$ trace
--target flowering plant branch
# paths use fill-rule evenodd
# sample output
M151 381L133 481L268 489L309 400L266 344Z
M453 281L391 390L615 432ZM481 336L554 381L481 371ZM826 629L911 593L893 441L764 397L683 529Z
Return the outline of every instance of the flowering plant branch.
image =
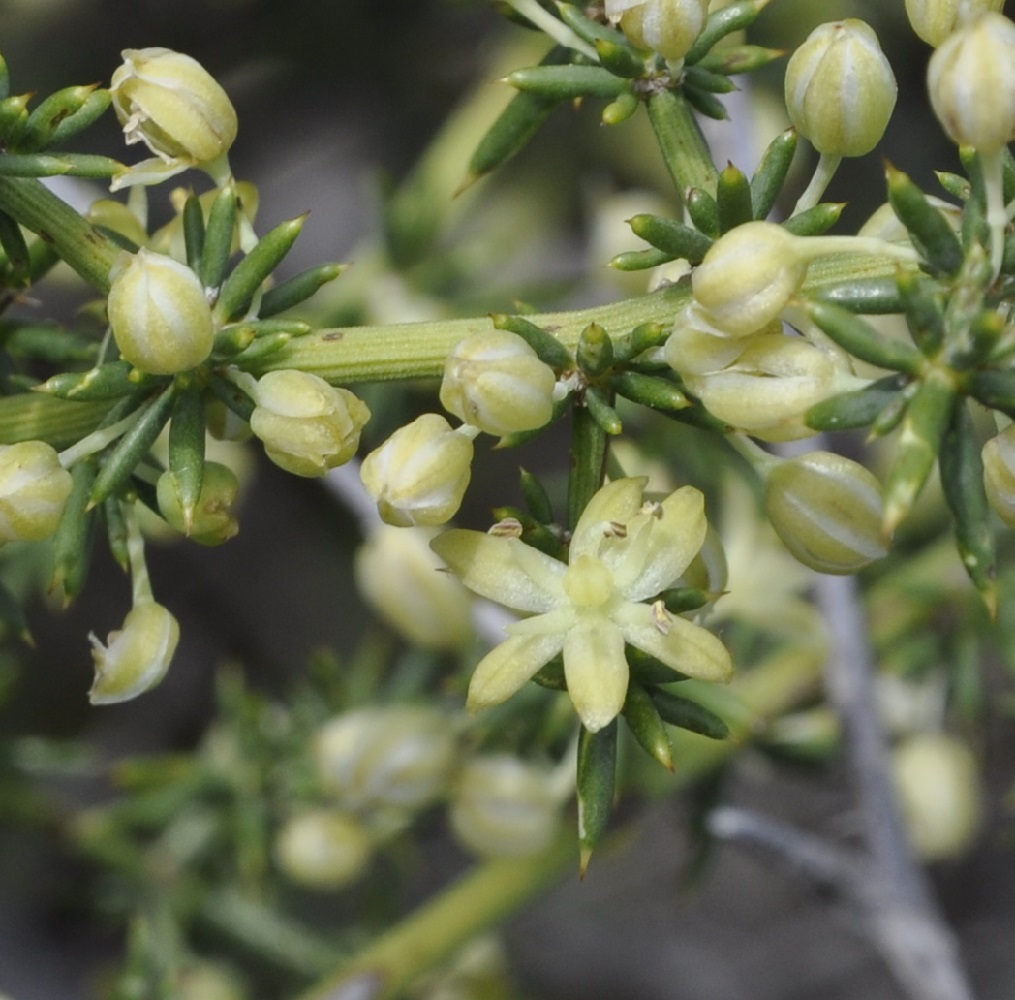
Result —
M858 596L840 604L820 597L827 624L802 597L801 567L834 577L869 571L899 601L892 552L936 466L962 568L976 593L969 620L982 631L1004 614L1005 573L998 557L995 517L1015 525L1013 326L1015 164L1006 147L1015 134L1014 28L989 3L907 2L914 29L936 47L928 74L931 102L967 173L941 175L945 203L889 165L885 206L855 235L833 233L843 206L821 200L840 163L875 149L896 106L895 76L872 28L855 18L820 26L788 61L784 97L792 126L769 141L752 173L715 160L701 121L724 118L734 77L774 64L782 52L743 41L768 0L611 0L590 7L509 0L510 16L546 40L539 63L506 74L514 96L477 138L459 194L506 167L561 104L594 104L610 129L643 113L673 189L673 211L637 210L627 227L644 246L612 255L616 273L653 278L636 296L577 309L340 325L324 304L345 267L327 262L281 281L276 275L302 230L303 216L259 232L256 189L234 177L228 157L240 124L226 91L196 60L164 48L128 49L108 88L69 87L30 107L0 71L0 312L9 313L0 394L0 542L51 541L54 585L68 603L82 593L98 536L131 581L131 608L105 644L93 637L94 705L143 696L166 676L181 636L175 614L157 601L145 554L144 516L207 547L236 535L240 475L211 452L216 443L254 436L270 463L311 480L351 466L362 447L357 504L377 509L355 567L360 592L418 650L440 650L472 677L445 698L426 672L389 687L363 665L337 696L318 690L274 732L252 695L223 687L230 766L223 769L213 740L180 772L157 766L149 789L172 872L215 870L221 843L240 843L234 886L210 896L198 878L160 884L153 909L138 916L127 968L181 969L189 947L185 928L156 945L147 927L215 921L222 900L248 900L245 940L298 940L300 929L257 912L261 878L341 892L367 878L378 857L397 858L423 812L444 805L454 838L487 863L305 994L393 996L483 928L528 901L573 855L558 828L574 796L580 872L607 839L618 800L675 791L749 742L787 747L778 729L809 689L837 626L859 612ZM520 505L500 500L488 531L446 526L463 509L486 434L502 448L549 442L566 426L566 488L524 470ZM427 185L435 158L387 201L384 250L373 265L398 278L436 253ZM148 819L107 806L74 828L77 845L117 871L144 910ZM101 296L99 324L54 332L18 317L18 300L61 260ZM866 796L871 857L929 928L941 930L889 796ZM864 792L889 788L887 752L876 730L857 725L873 706L835 697ZM135 166L62 148L111 108L129 142L153 154ZM882 477L814 434L859 429L892 443L893 460ZM78 214L37 179L64 174L103 179L119 195ZM440 379L433 409L393 426L384 385ZM173 221L149 227L148 189L193 169L211 186L172 192ZM320 975L332 953L317 945L279 949L290 973ZM790 210L791 168L802 137L820 154L812 178ZM230 810L253 787L262 813L249 836L233 830ZM210 832L188 841L169 802L190 802ZM492 636L472 610L475 596L506 609ZM1 591L0 621L24 632L13 590ZM856 667L868 695L875 662L865 655ZM293 789L274 770L279 760L303 776ZM962 996L962 975L949 952L942 964ZM942 584L911 616L956 593ZM648 460L674 454L675 481ZM732 483L749 472L750 495Z

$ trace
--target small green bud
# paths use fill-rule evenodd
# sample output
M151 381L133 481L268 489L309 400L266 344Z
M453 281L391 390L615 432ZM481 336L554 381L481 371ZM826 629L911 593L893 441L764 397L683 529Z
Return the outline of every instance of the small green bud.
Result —
M769 474L765 482L764 501L765 510L775 530L792 554L803 564L823 574L852 574L887 553L880 536L883 503L880 484L870 471L850 459L828 452L814 452L779 463Z
M560 795L552 772L505 754L476 757L466 763L459 773L453 787L449 807L449 821L455 836L474 853L483 857L522 857L535 854L547 848L560 827L561 817Z
M239 491L239 483L234 473L228 467L216 462L205 462L199 498L195 506L190 524L186 523L176 477L172 471L163 472L157 483L157 496L160 513L171 526L200 544L214 546L222 544L238 534L239 526L233 511Z
M622 31L632 43L640 48L655 51L668 60L681 59L686 55L704 28L708 14L709 0L606 0L605 13L611 21L618 22Z
M971 147L982 153L996 153L1015 137L1015 25L1001 14L987 12L953 32L933 54L928 66L928 87L933 110L949 137L958 144Z
M984 819L979 772L975 757L966 743L956 737L941 733L925 733L908 738L894 750L892 764L896 784L911 843L922 858L931 861L957 857L969 849Z
M389 704L364 707L334 717L319 730L314 747L317 772L323 785L347 808L359 814L392 809L401 812L418 810L428 805L445 792L455 760L456 740L448 715L424 705Z
M135 605L126 617L121 630L109 633L106 646L102 644L93 633L89 635L95 667L95 679L89 694L91 704L110 704L132 699L158 684L165 675L179 640L179 626L173 615L163 606L150 599Z
M250 418L251 429L264 445L267 456L277 465L293 474L308 477L322 476L329 470L350 460L358 448L360 432L370 416L368 407L350 391L332 386L316 375L296 370L280 370L267 373L256 383L255 408Z
M142 48L122 51L124 62L113 74L110 89L114 109L123 127L127 144L143 142L159 159L148 162L161 169L159 180L188 167L210 165L227 153L237 135L237 116L225 91L195 59L165 48ZM127 174L113 187L132 182ZM140 180L144 170L134 177ZM156 179L156 171L152 169L152 179Z
M61 466L57 453L51 446L41 441L26 441L0 447L0 543L21 540L40 540L52 536L57 528L73 485L72 475Z
M906 12L914 32L922 39L934 47L940 46L957 28L980 13L987 11L1000 12L1004 5L1004 0L905 0Z
M471 614L472 606L471 595L454 576L439 571L444 564L429 547L431 533L423 529L399 528L385 525L373 531L356 554L354 567L357 587L368 604L407 641L422 648L460 650L465 648L474 636Z
M1008 526L1015 528L1015 424L1010 424L1001 433L987 441L982 450L982 456L984 468L984 483L988 500L991 507Z
M457 512L471 477L471 464L474 452L473 442L467 431L453 430L445 418L437 414L424 414L411 423L399 429L377 449L366 456L361 467L361 480L368 493L376 500L381 517L386 523L397 526L444 524Z
M446 360L440 395L441 404L455 416L487 433L498 436L536 429L550 421L553 411L553 392L557 377L522 337L507 330L492 330L475 334L459 342Z
M786 105L792 125L821 153L836 156L860 156L871 151L882 137L895 106L897 86L890 66L880 47L875 31L861 19L848 18L819 25L794 53L787 64L784 89Z
M291 880L307 888L323 890L336 890L352 884L365 874L373 852L373 846L367 832L356 819L336 810L318 808L304 811L290 818L278 833L274 848L276 863Z
M111 269L111 286L108 299L108 316L113 335L123 357L142 372L160 375L173 374L194 368L209 356L214 342L214 329L211 311L199 278L192 270L170 258L141 248L136 255L123 253Z

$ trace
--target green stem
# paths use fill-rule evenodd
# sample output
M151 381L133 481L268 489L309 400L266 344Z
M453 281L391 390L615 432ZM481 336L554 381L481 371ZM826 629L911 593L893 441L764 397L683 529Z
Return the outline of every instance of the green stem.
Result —
M821 153L815 171L807 187L800 197L793 210L790 217L795 216L817 205L841 163L843 157Z
M255 375L276 369L298 369L316 374L331 382L346 383L440 377L448 354L459 341L472 334L493 330L489 316L471 318L352 328L324 329L292 340L282 349L250 367ZM686 301L689 290L687 285L673 285L647 296L576 311L533 315L525 318L551 332L567 347L573 351L583 330L593 321L612 332L622 333L646 322L670 322Z
M96 428L110 408L108 401L76 402L32 392L0 398L0 444L10 444L27 440L44 440L58 450L72 445Z
M717 187L718 173L712 160L712 154L690 106L680 92L668 89L652 94L647 101L648 115L665 163L682 199L691 187L713 194Z
M58 254L83 278L104 294L109 289L109 271L121 250L113 242L69 205L56 196L40 182L34 179L0 177L0 209L53 246Z
M423 973L451 957L464 943L508 918L557 884L570 871L576 874L576 846L573 833L559 839L546 852L529 858L498 860L480 864L333 973L300 995L299 1000L395 1000ZM819 657L811 651L781 653L739 678L727 691L726 704L736 701L734 737L724 741L711 740L682 731L675 734L677 772L673 784L680 789L720 766L771 718L775 718L813 695L819 680ZM622 828L614 838L624 843L628 834Z
M440 378L449 351L467 335L493 329L489 316L366 327L322 329L292 340L287 346L249 368L254 376L276 369L294 369L311 372L340 385L401 379ZM94 429L108 408L109 403L68 401L30 392L0 399L0 444L41 438L58 448L66 448ZM563 344L573 351L583 330L594 321L611 332L623 333L643 323L671 324L687 301L691 286L685 282L664 287L648 295L576 311L539 314L526 317L532 322L553 332ZM895 276L895 263L887 256L850 255L821 258L810 265L803 292L816 291L846 281Z

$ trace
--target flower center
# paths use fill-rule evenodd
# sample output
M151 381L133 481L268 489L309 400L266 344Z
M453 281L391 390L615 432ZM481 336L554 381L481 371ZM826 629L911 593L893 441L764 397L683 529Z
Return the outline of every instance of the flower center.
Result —
M598 608L607 603L613 595L614 589L612 574L600 560L590 554L582 554L571 563L564 575L563 588L575 609Z

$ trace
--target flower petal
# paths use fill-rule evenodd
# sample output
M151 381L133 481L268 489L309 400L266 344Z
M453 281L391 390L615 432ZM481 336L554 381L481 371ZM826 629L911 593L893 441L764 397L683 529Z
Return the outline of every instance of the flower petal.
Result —
M560 632L547 635L511 637L490 651L479 663L470 682L467 703L470 711L502 702L518 691L535 673L559 652L564 642L564 637Z
M139 185L149 186L160 183L195 166L194 162L187 158L178 158L164 159L157 156L139 162L114 176L110 184L110 191L115 192L127 187Z
M734 671L729 652L718 638L703 628L675 615L666 615L664 630L650 605L629 603L623 606L613 615L627 642L680 673L703 680L727 682Z
M523 636L527 637L557 633L562 635L576 624L576 613L569 605L541 614L512 622L505 626L505 630L512 636Z
M564 597L561 581L567 566L517 539L494 536L471 530L453 529L445 532L431 542L431 547L466 586L478 594L514 610L537 613L551 610L563 601Z
M599 731L619 714L626 696L629 678L629 669L624 650L624 638L619 628L607 621L578 624L567 633L563 649L565 676L571 700L585 728L592 732Z
M648 481L647 476L614 480L602 487L591 499L576 523L570 546L570 556L572 560L578 555L587 554L598 556L605 537L604 530L610 522L616 522L625 525L638 514L641 508L643 490Z
M687 486L674 492L663 501L658 515L649 515L648 530L639 525L614 570L615 585L630 600L636 602L654 596L671 585L681 576L703 545L707 529L703 494L693 487Z

